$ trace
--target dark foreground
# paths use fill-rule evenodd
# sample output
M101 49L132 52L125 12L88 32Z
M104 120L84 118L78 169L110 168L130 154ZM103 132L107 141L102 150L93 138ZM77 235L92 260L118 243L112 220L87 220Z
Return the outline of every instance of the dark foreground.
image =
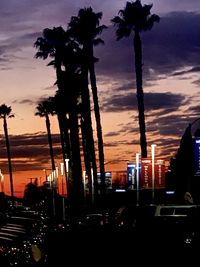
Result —
M127 266L132 265L139 266L143 266L144 264L160 266L167 264L173 267L178 261L178 266L188 264L192 266L199 261L200 243L200 207L195 205L191 206L182 206L144 205L140 206L130 205L121 205L112 209L96 210L88 211L80 215L71 215L64 220L56 220L47 216L41 211L33 210L29 208L22 207L11 211L7 214L1 214L0 223L0 266L5 267L15 266L22 267L41 266L48 267L55 266L59 267L64 266L75 266L79 265L90 266L99 266L116 265Z

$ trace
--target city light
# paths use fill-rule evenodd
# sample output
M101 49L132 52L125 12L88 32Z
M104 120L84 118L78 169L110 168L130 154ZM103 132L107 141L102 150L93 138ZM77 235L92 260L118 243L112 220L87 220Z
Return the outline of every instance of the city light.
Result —
M154 203L155 193L155 149L156 145L154 144L151 145L151 149L152 165L152 204Z
M139 205L139 153L136 153L136 184L137 196L137 200L136 204Z

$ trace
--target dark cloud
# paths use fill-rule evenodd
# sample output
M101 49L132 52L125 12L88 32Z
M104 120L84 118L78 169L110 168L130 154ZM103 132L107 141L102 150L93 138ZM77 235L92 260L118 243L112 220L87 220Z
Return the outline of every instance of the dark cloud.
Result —
M189 73L198 73L200 69L199 65L200 59L200 14L192 12L179 12L161 16L161 21L149 32L141 33L143 45L143 70L144 86L149 86L170 75L180 77L185 76ZM23 48L31 48L34 57L33 44L44 28L62 25L65 29L72 14L76 16L80 7L91 5L90 1L84 1L44 0L22 0L18 1L12 0L0 0L0 23L1 27L0 42L0 61L1 69L9 69L9 63L17 59L16 52L23 52ZM110 98L103 98L103 111L116 112L137 110L136 96L134 94L135 84L134 61L134 54L131 37L116 42L115 28L111 26L101 34L106 44L95 48L95 54L101 60L96 64L98 77L105 79L108 84L110 80L117 82L112 86L113 92L109 92ZM163 147L163 151L168 153L178 142L188 122L188 117L178 117L177 113L181 107L190 103L186 96L180 94L164 93L153 93L145 92L145 107L148 112L147 125L148 134L160 134L160 138L155 139ZM49 161L47 137L42 133L33 135L27 134L20 136L10 136L14 164L14 168L20 170L40 168ZM153 1L153 10L165 12L175 10L195 10L200 11L199 1L191 0L160 0L159 3ZM118 10L124 7L125 2L113 0L105 1L96 0L91 3L96 11L103 11L105 21L109 22L112 17L116 15ZM138 128L133 129L129 126L124 125L119 132L106 134L111 137L128 133L136 133ZM105 143L105 147L115 147L122 145L138 144L138 139L132 142L126 141ZM6 169L6 150L2 143L0 147L0 156L1 162ZM59 136L54 134L55 153L59 155ZM16 100L15 103L32 104L32 102L25 96L23 100ZM187 112L198 114L198 108L193 107ZM156 110L156 119L151 113ZM199 84L199 79L193 83ZM166 88L167 92L172 88Z
M190 67L192 72L199 71L200 53L200 14L192 12L178 12L176 13L171 13L162 17L160 22L155 24L152 30L141 34L143 46L143 62L144 80L154 80L159 78L159 75L169 75L186 67ZM100 60L97 64L97 69L99 73L110 76L116 79L132 80L135 76L134 71L134 54L132 44L132 38L126 38L119 41L116 41L115 31L117 29L111 26L103 32L102 36L106 45L96 48L96 53Z
M172 76L178 76L187 74L192 73L200 72L200 66L195 66L197 67L193 67L187 70L183 71L177 71L172 74Z
M108 133L103 136L106 137L114 137L119 135L119 133L117 132L108 132Z
M150 31L142 33L143 51L143 60L144 82L155 81L159 75L165 75L169 74L180 75L186 73L181 73L181 69L188 66L194 72L200 61L200 34L200 14L192 12L178 12L176 13L171 13L162 17L160 22L155 24L154 28ZM0 20L0 24L7 24L5 31L5 36L2 37L0 49L0 56L9 54L10 59L16 51L20 51L24 47L32 47L37 37L41 36L41 31L45 28L41 22L42 18L50 17L51 11L50 7L55 8L54 12L55 14L54 18L58 18L57 12L65 13L61 9L62 6L70 7L67 12L71 18L71 11L77 9L75 16L78 12L77 4L64 4L64 0L57 4L50 1L48 8L45 0L38 9L37 4L29 11L27 2L22 1L17 10L19 13L26 9L21 25L19 22L19 14L11 8L12 17L16 17L13 23L21 29L15 29L9 35L7 32L10 25L12 30L12 20L7 23ZM133 81L135 76L134 71L134 56L131 38L126 38L116 42L115 27L111 26L101 34L106 44L96 48L96 55L101 59L97 65L97 74L112 77L112 80L123 79L127 81ZM43 16L39 18L37 27L31 23L24 23L28 18L28 14L35 22L39 16L40 11L46 8ZM50 27L62 25L64 28L67 27L67 19L58 24L52 21L52 25L46 25L46 27ZM96 0L95 6L104 8L105 6ZM29 25L30 29L26 29L25 25ZM13 3L15 7L17 5Z
M198 80L194 80L192 83L198 86L199 88L200 84L200 79L196 79Z
M200 4L198 0L162 0L156 1L158 0L152 0L151 3L153 3L153 10L157 12L164 13L168 13L174 11L194 11L199 12L200 10Z
M179 94L173 94L169 92L165 93L156 93L146 92L144 97L145 99L145 110L149 111L150 110L164 109L168 109L172 108L174 111L175 107L177 109L181 106L186 104L187 103L186 96ZM122 95L114 95L109 98L110 99L105 99L103 105L102 103L103 109L104 111L109 112L118 112L132 110L136 110L137 108L137 102L136 95L132 93L128 93L130 94Z
M34 105L38 102L30 99L23 99L21 100L14 100L12 103L14 104L16 103L21 104L25 104Z
M191 106L188 108L188 112L189 111L193 113L195 113L200 116L200 106L198 105L196 106Z
M49 148L47 135L44 133L33 133L35 134L14 135L10 135L9 140L10 138L11 152L12 156L13 168L15 171L19 171L28 170L26 171L44 169L45 164L49 163L50 159L49 152ZM0 143L0 161L2 170L4 170L4 173L7 173L7 154L5 144L4 136L2 134L0 137L1 142ZM61 157L60 137L59 134L52 134L53 148L55 157Z

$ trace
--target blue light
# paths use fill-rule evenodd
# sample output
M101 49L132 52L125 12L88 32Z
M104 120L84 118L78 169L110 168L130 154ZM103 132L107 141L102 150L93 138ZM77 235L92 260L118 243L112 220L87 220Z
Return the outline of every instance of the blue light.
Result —
M116 189L115 192L126 192L126 190L124 189Z
M170 195L175 194L175 191L166 191L166 194Z

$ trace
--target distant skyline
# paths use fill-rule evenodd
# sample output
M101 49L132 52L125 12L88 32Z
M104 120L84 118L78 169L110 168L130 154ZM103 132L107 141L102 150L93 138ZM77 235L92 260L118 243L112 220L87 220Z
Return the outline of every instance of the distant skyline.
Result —
M95 48L95 54L99 59L96 68L103 134L104 135L106 170L126 170L126 161L134 161L136 151L140 153L134 66L134 56L132 44L132 40L128 38L116 42L115 29L110 21L125 6L126 1L117 0L105 1L89 1L45 0L41 1L22 0L18 1L10 0L1 0L0 5L0 67L1 93L0 104L10 105L16 117L8 120L14 175L14 183L18 186L16 190L20 191L23 185L32 177L44 178L44 169L50 169L49 150L44 119L34 116L35 108L39 100L49 96L53 96L56 90L54 83L56 78L54 68L46 66L49 61L45 61L33 58L37 50L32 46L44 28L57 26L61 26L66 29L71 16L77 16L79 9L91 6L95 12L103 12L103 18L100 24L106 24L108 28L101 36L105 44ZM200 70L200 2L196 0L156 0L152 1L144 0L142 4L153 4L151 12L159 15L161 19L151 31L142 33L143 51L143 75L145 99L146 121L148 149L152 143L157 143L156 156L168 159L176 153L182 135L188 124L200 116L199 100ZM0 168L5 175L6 182L9 186L7 160L2 123L0 120ZM57 164L60 162L60 144L56 117L51 119L54 146ZM95 125L94 123L94 136L96 139Z

